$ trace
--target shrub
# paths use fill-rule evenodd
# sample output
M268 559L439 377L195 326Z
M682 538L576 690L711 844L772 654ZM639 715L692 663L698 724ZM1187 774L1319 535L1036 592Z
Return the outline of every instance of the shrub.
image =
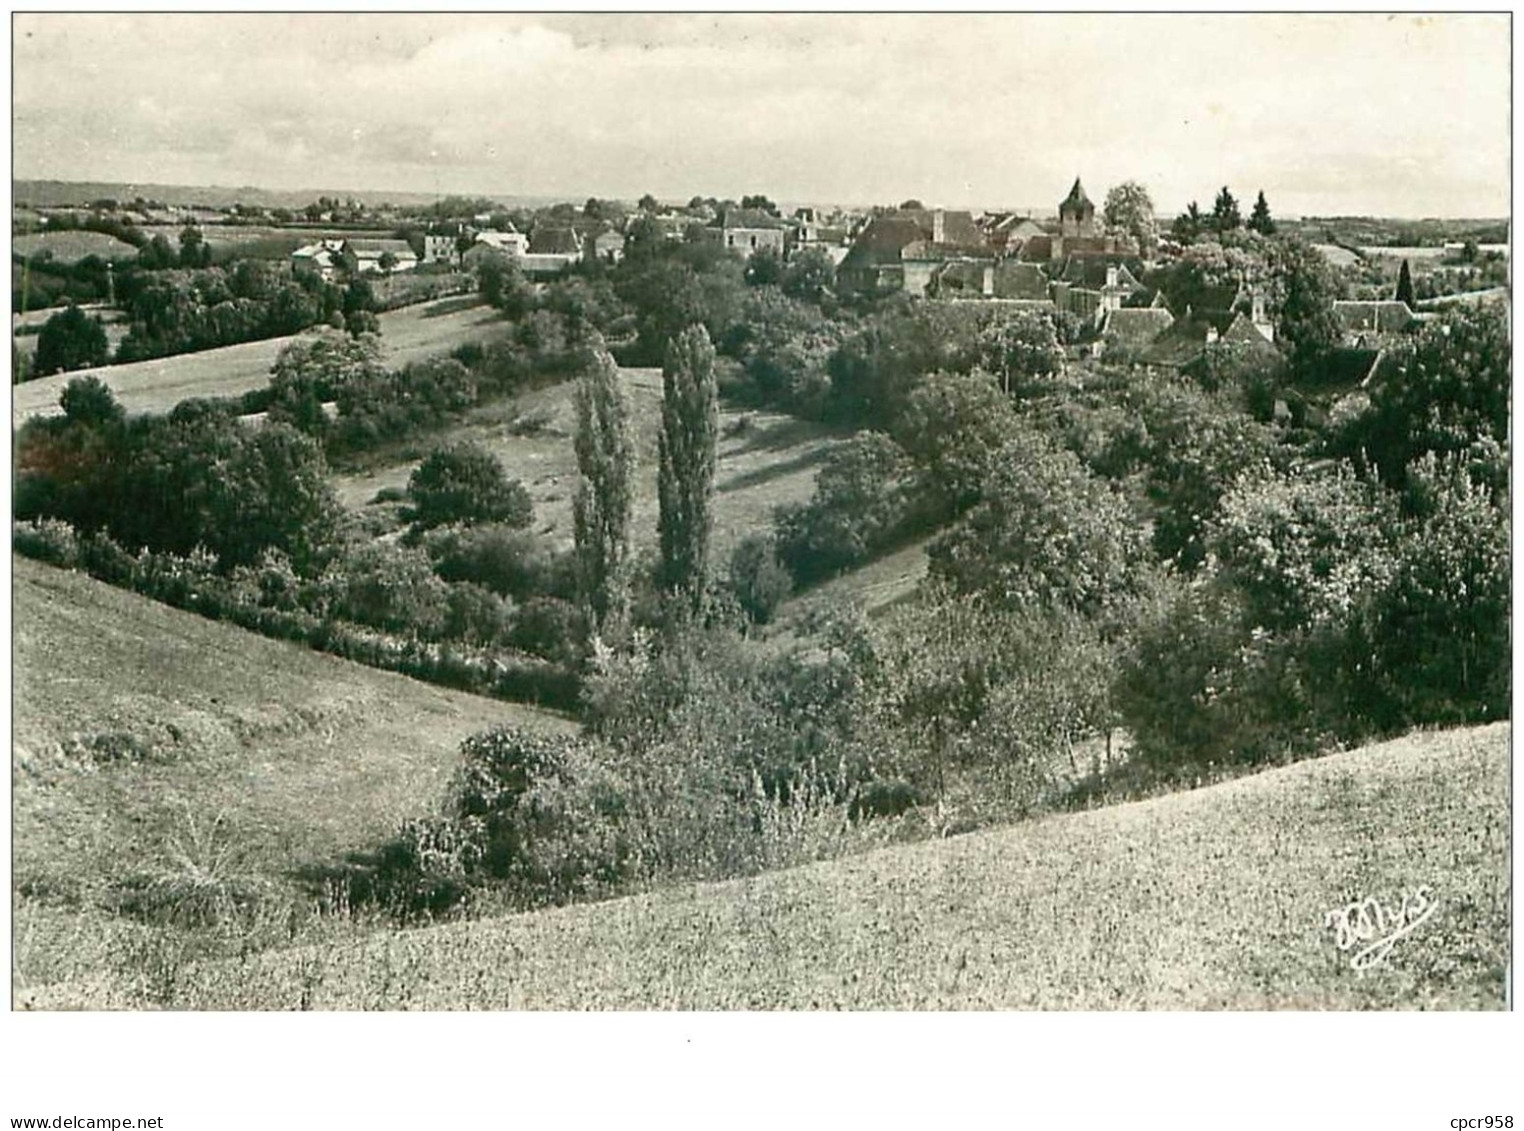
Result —
M765 624L770 621L780 605L792 593L793 583L789 573L779 560L775 537L765 534L754 534L746 537L732 552L729 574L731 589L742 609L753 623Z
M468 738L462 748L464 762L452 787L449 810L470 844L470 859L485 875L505 882L524 903L561 903L589 892L616 886L634 867L631 842L622 826L625 809L624 784L600 763L595 748L581 740L499 727Z
M34 522L26 521L13 523L13 548L22 555L64 568L73 568L79 561L79 539L74 529L69 523L53 519L42 519Z
M507 477L496 457L478 445L463 443L435 451L413 472L407 490L414 504L409 514L415 533L449 523L501 523L518 528L526 527L532 522L533 508L527 490L517 481Z
M472 581L502 596L510 596L522 602L537 596L556 596L569 600L575 593L574 562L570 553L558 553L527 532L502 524L489 524L469 528L449 527L434 531L424 544L438 574L447 581Z
M516 647L559 663L574 665L581 659L581 642L585 630L583 616L576 605L558 598L541 596L529 599L519 610L510 633L510 641Z

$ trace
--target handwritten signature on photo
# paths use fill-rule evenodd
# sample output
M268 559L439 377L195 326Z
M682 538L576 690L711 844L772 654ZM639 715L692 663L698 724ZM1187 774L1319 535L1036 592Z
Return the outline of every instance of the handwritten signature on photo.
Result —
M1414 931L1433 915L1438 905L1427 886L1421 886L1411 893L1399 892L1396 905L1383 904L1377 897L1368 897L1324 913L1324 927L1335 931L1335 944L1341 953L1354 952L1350 959L1350 966L1360 974L1383 963L1397 942Z

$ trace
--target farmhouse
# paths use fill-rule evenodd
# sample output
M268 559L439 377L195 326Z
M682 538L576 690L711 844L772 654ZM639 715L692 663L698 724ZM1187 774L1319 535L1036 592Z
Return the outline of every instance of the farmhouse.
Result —
M344 240L341 256L346 270L352 275L360 275L370 273L392 273L412 270L418 266L418 257L406 240L397 239Z
M733 208L728 210L721 216L719 224L703 229L705 238L719 243L728 250L744 255L760 251L768 251L783 256L788 245L789 225L785 221L762 210Z
M299 248L292 253L290 260L294 272L302 273L314 273L326 282L333 282L345 268L343 258L344 240L325 239Z
M589 261L616 265L624 256L625 236L608 224L604 228L590 239L584 241L584 254Z

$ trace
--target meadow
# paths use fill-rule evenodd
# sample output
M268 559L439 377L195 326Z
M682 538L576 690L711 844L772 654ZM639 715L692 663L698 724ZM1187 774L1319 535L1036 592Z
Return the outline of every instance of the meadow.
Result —
M572 505L578 476L573 441L576 427L575 382L566 382L473 410L456 427L363 457L364 470L335 474L334 485L340 501L353 510L384 512L395 505L374 502L379 491L404 489L412 472L430 449L464 440L480 445L498 459L509 477L518 479L528 489L535 508L534 531L560 548L570 548L573 540ZM726 406L721 409L712 552L713 567L723 571L733 547L747 535L769 528L775 507L809 499L820 465L843 437L823 426L777 413ZM656 552L658 515L657 476L662 394L662 371L652 368L621 369L637 450L637 485L632 528L637 549Z
M233 397L265 386L278 353L294 339L286 336L159 359L55 375L15 387L11 395L14 426L33 416L58 414L58 397L69 380L91 374L105 382L128 413L165 413L181 401L195 397ZM446 299L381 313L383 359L393 368L446 353L466 341L490 342L510 328L486 305L462 306L459 299Z

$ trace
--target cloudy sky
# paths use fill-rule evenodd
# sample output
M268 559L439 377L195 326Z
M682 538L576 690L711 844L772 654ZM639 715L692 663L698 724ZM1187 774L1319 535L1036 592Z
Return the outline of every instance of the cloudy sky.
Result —
M1498 216L1509 212L1509 29L1508 16L992 15L665 15L15 15L13 131L14 175L24 178L498 194L675 198L764 192L782 202L890 203L912 196L943 205L1054 207L1078 173L1096 197L1122 178L1143 180L1164 213L1228 184L1247 201L1262 187L1277 213Z

